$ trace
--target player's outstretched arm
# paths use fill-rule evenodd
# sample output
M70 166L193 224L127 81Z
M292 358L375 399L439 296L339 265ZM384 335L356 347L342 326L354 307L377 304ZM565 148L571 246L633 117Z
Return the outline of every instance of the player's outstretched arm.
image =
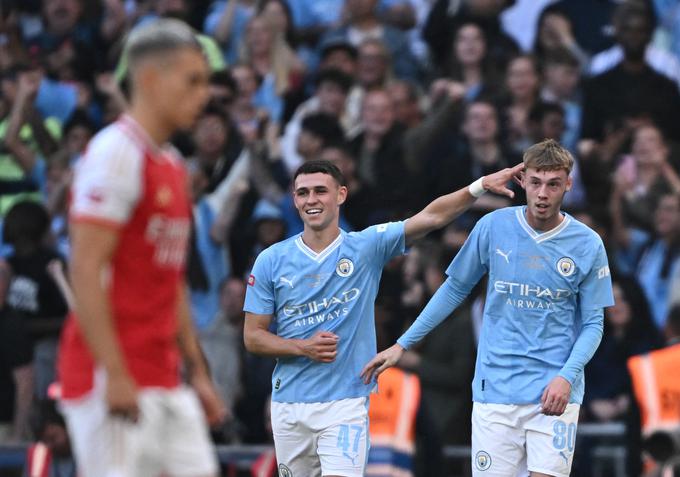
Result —
M75 307L79 324L89 349L98 365L103 367L107 376L106 400L110 413L134 420L138 418L137 388L124 363L113 325L109 300L102 284L102 274L109 263L118 242L119 234L108 226L91 223L76 223L72 224L70 232L72 248L71 261L71 281L73 285Z
M337 355L338 336L328 331L320 331L310 338L306 339L291 339L283 338L269 331L269 327L272 320L272 315L263 315L246 312L244 327L244 341L246 349L251 353L278 358L283 357L306 357L315 361L328 363L334 361Z
M422 237L434 230L444 227L469 208L479 195L473 195L473 191L477 194L487 191L513 198L515 193L506 186L512 180L518 181L524 166L522 162L512 168L507 168L484 177L469 187L464 188L436 199L429 204L421 211L407 220L405 224L405 236L407 243Z

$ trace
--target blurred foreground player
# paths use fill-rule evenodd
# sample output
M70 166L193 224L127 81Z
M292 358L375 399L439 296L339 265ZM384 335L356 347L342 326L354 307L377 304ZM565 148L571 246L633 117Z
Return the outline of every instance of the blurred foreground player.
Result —
M514 477L527 466L531 476L569 477L572 462L578 416L584 390L584 367L598 347L603 331L603 308L613 305L612 288L606 253L601 240L595 232L560 210L564 195L571 187L572 155L553 140L546 140L527 149L524 155L525 170L522 182L527 198L527 206L504 208L488 214L479 221L447 271L448 279L438 290L413 324L392 347L379 354L361 371L366 381L397 363L404 350L410 348L452 313L484 275L488 274L488 285L473 386L472 439L473 476Z
M125 46L130 60L131 104L129 112L92 139L74 181L71 226L72 247L71 278L77 312L69 317L62 336L59 369L63 390L62 408L66 418L80 477L155 477L161 474L191 477L215 477L217 465L205 421L218 422L226 412L212 386L191 324L184 280L185 259L192 218L186 176L181 159L165 143L174 131L191 126L208 98L209 69L192 30L178 20L161 20L132 31ZM180 368L182 359L191 388L180 385Z
M486 190L512 196L506 185L521 169L521 165L480 178L469 187L440 197L408 220L371 226L360 232L347 233L339 228L339 209L348 193L344 178L336 166L326 161L307 161L299 168L294 177L294 203L304 224L304 232L267 248L257 257L248 284L244 308L246 314L244 330L245 345L250 352L279 358L273 376L271 417L280 476L329 477L360 477L364 475L367 449L368 396L373 386L362 382L359 376L362 366L376 351L374 304L383 267L394 257L404 253L405 245L447 224L464 211ZM277 331L271 332L270 325L275 321Z

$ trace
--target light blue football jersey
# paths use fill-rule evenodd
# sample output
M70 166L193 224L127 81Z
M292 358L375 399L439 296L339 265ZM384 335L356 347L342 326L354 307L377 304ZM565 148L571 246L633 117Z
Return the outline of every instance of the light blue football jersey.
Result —
M370 227L360 232L341 232L337 239L323 251L317 254L303 243L301 234L273 245L261 253L256 259L246 292L244 311L257 314L273 314L277 336L292 339L307 339L322 330L332 332L339 336L337 359L331 363L319 363L305 357L289 357L279 358L272 377L272 400L278 402L322 402L367 396L374 385L365 385L359 376L362 368L376 353L374 305L383 268L388 261L405 251L404 222L395 222Z
M526 207L509 207L488 214L479 221L464 246L447 269L447 275L462 289L469 290L488 272L488 283L473 386L473 401L487 403L516 404L538 403L545 388L561 372L571 353L578 335L584 325L602 328L601 310L614 304L607 258L602 241L596 233L567 214L558 227L541 234L530 227L525 218ZM582 403L584 390L583 369L577 375L568 377L572 384L570 402ZM586 325L583 319L591 319Z

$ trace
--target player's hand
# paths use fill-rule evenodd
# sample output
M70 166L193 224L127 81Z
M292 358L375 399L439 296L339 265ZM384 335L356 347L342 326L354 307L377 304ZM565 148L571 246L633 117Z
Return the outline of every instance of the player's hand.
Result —
M524 163L520 163L511 168L506 168L495 173L483 177L482 184L485 190L499 195L503 195L514 199L514 192L506 186L508 182L513 181L521 186L521 175L524 169Z
M360 375L366 385L374 379L377 381L379 375L388 368L396 365L404 352L404 348L396 342L393 346L377 354L362 370Z
M551 381L545 389L541 398L542 413L551 416L559 416L563 414L569 401L571 390L571 385L567 380L560 376L557 376Z
M109 412L111 415L135 422L139 419L140 412L138 404L138 393L137 386L129 375L124 374L118 375L108 375L106 385L106 400Z
M302 347L303 355L315 361L327 363L333 362L337 355L337 345L340 337L329 331L318 331L315 335L308 339L302 341Z
M217 426L223 422L229 417L229 413L224 403L217 393L211 380L206 374L197 374L191 378L191 385L198 397L205 413L207 421L211 427Z

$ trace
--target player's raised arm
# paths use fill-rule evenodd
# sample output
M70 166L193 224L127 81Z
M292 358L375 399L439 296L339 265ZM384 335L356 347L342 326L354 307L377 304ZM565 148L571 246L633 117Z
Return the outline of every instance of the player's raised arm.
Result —
M246 312L244 327L244 341L246 349L251 353L278 358L283 357L303 356L318 362L331 362L335 360L337 353L338 336L328 331L320 331L308 339L289 339L280 337L268 330L272 320L272 315L262 315Z
M444 227L469 208L479 196L488 191L513 198L515 193L507 187L507 183L512 180L518 181L520 174L524 167L523 162L511 168L507 168L479 179L469 186L452 193L440 197L431 202L421 211L407 220L405 224L405 236L407 243L422 237L434 230Z

